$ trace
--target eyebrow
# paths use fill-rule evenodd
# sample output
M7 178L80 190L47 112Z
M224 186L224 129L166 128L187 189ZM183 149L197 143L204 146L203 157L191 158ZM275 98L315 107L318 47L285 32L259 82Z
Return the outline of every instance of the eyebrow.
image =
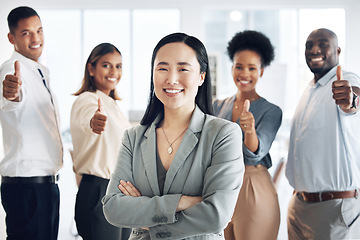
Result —
M192 66L190 63L186 62L178 62L177 65L179 65L184 66L184 65L188 66ZM167 65L168 67L169 63L167 62L160 62L156 65Z
M176 64L181 65L191 66L191 64L187 62L179 62Z
M25 32L30 31L29 29L25 29L21 31L21 33ZM42 30L43 28L44 27L40 27L36 30L39 31L37 30Z
M248 65L252 66L256 66L256 64L252 63L247 64L237 63L234 65L241 65L239 66L245 65L247 65L250 66Z
M311 39L305 42L308 43L317 41L324 42L329 42L329 39L324 38L322 39L315 40Z
M112 65L112 63L108 61L104 61L100 63L103 64L108 64ZM116 65L122 65L122 62L118 63L114 64Z

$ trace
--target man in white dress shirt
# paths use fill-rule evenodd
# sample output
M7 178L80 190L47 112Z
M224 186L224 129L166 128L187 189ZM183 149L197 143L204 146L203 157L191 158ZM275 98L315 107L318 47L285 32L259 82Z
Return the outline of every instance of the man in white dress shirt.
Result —
M314 78L306 89L297 107L292 123L289 148L289 153L286 174L290 184L295 191L288 208L288 227L289 239L327 239L360 239L360 198L359 194L360 180L360 116L359 109L360 79L356 74L346 71L342 72L339 62L339 55L341 51L336 34L328 29L316 29L308 36L305 47L305 56L308 67L314 74Z
M1 189L2 202L6 215L7 239L21 239L52 240L57 239L59 218L59 189L57 183L57 172L62 166L62 158L63 154L61 137L59 129L59 121L55 98L49 87L49 77L47 68L41 65L38 60L42 53L44 42L42 24L36 11L28 7L19 7L12 10L8 16L9 33L8 38L15 50L11 58L0 67L1 90L0 105L0 119L3 131L4 159L0 161Z

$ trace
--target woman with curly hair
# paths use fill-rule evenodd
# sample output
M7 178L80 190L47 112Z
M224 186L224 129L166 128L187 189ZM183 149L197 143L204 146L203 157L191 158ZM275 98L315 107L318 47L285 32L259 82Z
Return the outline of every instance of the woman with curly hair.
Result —
M236 94L223 100L214 100L214 113L219 117L238 123L243 132L243 136L242 143L245 167L245 171L243 184L239 194L233 217L231 221L225 230L225 239L244 239L249 240L276 239L280 223L280 212L277 193L268 170L273 165L269 154L269 150L279 128L281 124L282 116L282 112L279 107L269 102L258 94L256 90L256 85L258 81L262 76L264 72L264 68L269 65L274 58L274 48L268 38L263 34L259 32L246 30L235 35L228 44L227 52L233 63L232 70L232 74L234 82L237 88Z

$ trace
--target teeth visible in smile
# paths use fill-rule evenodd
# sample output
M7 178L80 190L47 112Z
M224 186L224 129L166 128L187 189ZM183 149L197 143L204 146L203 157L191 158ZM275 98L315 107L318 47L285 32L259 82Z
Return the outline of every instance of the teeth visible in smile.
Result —
M112 81L116 81L118 79L114 78L107 78L107 80Z
M248 84L252 82L250 81L240 80L241 83L244 84Z
M321 57L316 57L318 58L313 58L309 60L312 62L318 62L323 60L323 58Z
M31 46L29 47L33 49L40 48L40 43L39 45Z
M174 89L166 89L164 90L168 93L178 93L182 91L179 89L178 90Z

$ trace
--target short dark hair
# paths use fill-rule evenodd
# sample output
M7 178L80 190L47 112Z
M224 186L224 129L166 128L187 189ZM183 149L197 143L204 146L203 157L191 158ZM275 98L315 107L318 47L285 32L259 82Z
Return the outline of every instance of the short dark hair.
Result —
M7 18L8 23L9 31L13 34L18 25L18 22L23 19L26 19L33 16L37 16L40 18L36 11L33 9L29 7L25 6L21 6L12 10L9 14Z
M274 59L274 48L270 41L268 37L266 37L263 33L256 31L250 30L246 30L241 32L236 33L232 39L228 43L227 52L229 57L233 62L233 58L236 53L243 50L250 50L255 52L260 55L262 67L269 66Z
M80 89L75 93L73 95L77 96L84 92L88 91L91 92L95 92L97 89L94 78L95 77L91 76L89 71L88 66L90 64L94 67L95 67L98 60L105 55L109 53L118 52L121 56L121 52L113 45L109 43L101 43L94 48L90 54L85 65L85 70L84 77L82 81L82 85ZM117 89L111 90L109 97L110 96L115 100L121 100L118 96L116 90Z
M200 65L200 73L205 73L205 78L203 84L199 86L197 94L195 98L195 102L202 111L207 114L213 115L212 99L211 88L211 82L209 64L207 52L205 47L202 42L195 37L188 35L184 33L173 33L168 35L161 39L155 47L153 51L151 63L151 76L150 93L147 107L144 115L140 123L142 125L148 125L152 123L159 114L163 114L164 107L162 102L157 98L155 94L153 80L153 76L154 64L157 53L161 47L167 44L171 43L180 42L185 44L194 50L196 54L197 59Z

